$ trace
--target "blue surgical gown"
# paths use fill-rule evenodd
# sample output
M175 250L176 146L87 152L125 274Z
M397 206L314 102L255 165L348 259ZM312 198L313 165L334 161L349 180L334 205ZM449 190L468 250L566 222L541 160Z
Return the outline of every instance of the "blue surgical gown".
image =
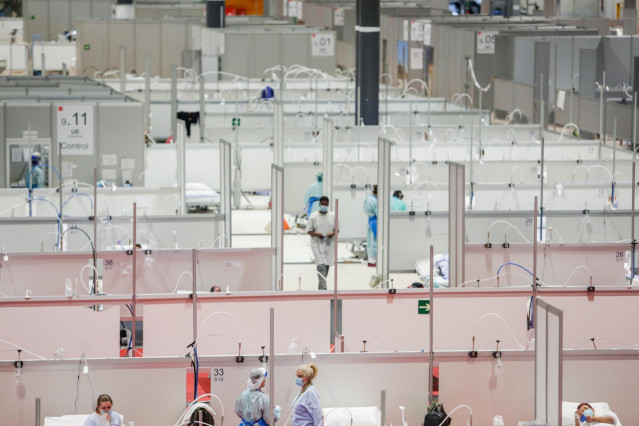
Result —
M396 197L392 197L391 199L390 210L393 211L406 211L407 207L406 203L402 200Z
M376 235L367 223L367 247L369 263L375 263L377 256L377 244ZM363 206L364 211L370 220L371 217L377 217L377 197L371 194L365 200Z
M317 198L317 201L314 202L310 211L309 215L319 209L319 199L323 194L323 182L315 182L308 188L304 196L304 208L307 209L311 198Z
M291 420L291 426L317 426L321 424L322 416L322 411L319 396L314 385L312 385L307 388L305 392L297 396L293 403L293 410Z
M84 423L84 426L101 426L100 419L100 415L94 412L87 419ZM122 419L120 415L116 412L112 410L111 417L111 426L118 426L122 425Z

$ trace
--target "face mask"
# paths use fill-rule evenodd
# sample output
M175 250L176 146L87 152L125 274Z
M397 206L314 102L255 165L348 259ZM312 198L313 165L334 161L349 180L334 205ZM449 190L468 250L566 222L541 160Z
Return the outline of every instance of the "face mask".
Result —
M322 213L327 213L328 211L328 206L322 205L319 206L319 211Z
M584 416L588 417L592 417L594 414L593 410L591 409L586 409L583 413Z
M304 385L303 379L298 377L298 378L295 379L295 383L299 386L300 386L300 387Z
M107 411L101 410L100 409L100 414L102 415L106 414L105 413L110 415L112 414L112 410Z

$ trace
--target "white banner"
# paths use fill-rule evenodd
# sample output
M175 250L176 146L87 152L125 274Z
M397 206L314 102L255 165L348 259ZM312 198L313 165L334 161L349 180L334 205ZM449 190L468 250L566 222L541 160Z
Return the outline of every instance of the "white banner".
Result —
M94 151L94 114L92 105L62 105L57 107L57 142L62 144L62 155L93 155Z
M413 70L419 70L423 69L423 50L422 46L417 48L411 48L410 51L410 69Z

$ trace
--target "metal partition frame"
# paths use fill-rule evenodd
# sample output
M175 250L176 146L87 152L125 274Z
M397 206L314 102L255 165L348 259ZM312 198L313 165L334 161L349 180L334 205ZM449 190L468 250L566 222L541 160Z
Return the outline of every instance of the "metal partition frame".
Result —
M283 214L284 208L284 168L272 163L271 170L271 247L276 249L273 264L272 290L282 290L280 282L280 278L283 272L283 224L284 218Z
M464 256L465 232L465 166L458 163L449 163L449 231L448 235L449 241L449 248L450 270L449 282L451 287L456 287L465 281L464 272L464 266L465 260Z
M334 135L334 127L333 120L326 117L323 118L323 130L322 128L323 135L322 139L323 145L323 169L324 195L328 197L331 201L333 198L333 167L334 159L333 155Z
M232 192L231 188L232 180L232 166L231 162L232 148L231 142L221 139L220 140L220 165L221 211L224 215L224 226L223 239L225 240L224 247L232 247L232 203L231 198Z
M535 419L551 424L561 424L562 416L563 352L563 311L537 297L534 314L537 319L535 354ZM553 342L549 337L549 320L553 315L558 322L557 339ZM548 364L554 360L554 368Z
M383 283L389 280L389 248L390 236L389 232L390 222L390 200L391 196L390 187L391 159L391 148L392 142L388 139L382 138L378 138L378 171L377 194L378 213L377 228L377 238L378 242L377 251L377 273L381 275L381 282Z

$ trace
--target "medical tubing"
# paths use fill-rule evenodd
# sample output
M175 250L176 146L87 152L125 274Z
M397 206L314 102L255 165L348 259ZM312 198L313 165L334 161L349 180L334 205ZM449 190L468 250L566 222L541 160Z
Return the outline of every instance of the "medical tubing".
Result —
M53 207L56 212L58 217L60 217L60 214L58 208L50 201L44 198L36 197L38 198L29 198L27 202L32 201L42 201L47 203Z
M66 206L66 204L74 198L79 196L83 196L88 198L90 202L91 208L92 210L93 208L93 200L91 196L85 193L78 193L74 194L69 197L63 202L62 207Z
M333 412L340 409L343 409L348 411L350 416L351 424L352 426L353 424L353 416L351 410L347 407L335 407L324 416L323 415L321 424L324 425L325 423L326 418Z
M457 409L462 408L464 407L468 409L470 413L470 425L472 426L472 409L467 405L460 405L456 407L446 416L446 418L437 426L443 426L446 421L446 420L450 418L450 417Z
M509 228L511 228L515 229L518 233L524 240L526 243L531 244L530 240L528 240L526 236L515 226L511 223L507 221L503 220L496 220L489 225L487 232L490 233L491 230L494 225L502 223L507 225L506 229L504 231L504 236Z
M88 239L91 246L92 253L95 254L95 248L93 244L93 242L91 238L86 231L74 225L68 228L60 234L60 238L62 238L67 231L75 230L79 231L85 235Z
M473 283L478 283L478 287L479 286L479 282L488 281L489 281L508 275L514 275L516 276L528 278L527 276L513 272L504 272L506 273L496 275L491 277L479 279L474 279L468 280L464 282L459 286L464 288L466 284ZM524 285L529 287L529 284Z
M27 353L38 358L43 360L47 360L48 359L44 357L34 353L26 349L22 348L22 347L11 342L0 339L0 342L3 343L10 345Z
M80 272L80 276L81 282L83 286L89 295L93 295L94 294L85 283L83 279L83 275L82 275L84 271L87 267L91 268L94 270L94 274L98 275L98 273L97 269L92 265L88 264L83 266ZM93 289L94 291L98 289Z
M192 280L193 280L193 275L188 271L183 271L179 276L176 282L176 285L173 291L172 290L172 294L174 294L176 293L180 283L181 278L185 275L190 275Z
M194 399L198 398L197 397L198 380L199 372L199 361L196 348L197 344L196 343L193 347L195 361L194 364Z
M490 88L491 86L490 82L486 87L481 87L477 80L476 75L475 77L474 69L472 61L472 59L469 59L468 63L468 67L470 71L474 84L476 88L483 92L487 92Z
M534 274L526 268L521 265L518 264L513 262L508 262L503 264L498 268L497 273L498 276L502 268L508 265L511 265L516 266L522 269L527 272L532 276L534 276Z
M235 316L225 311L217 311L208 315L202 322L202 323L198 329L197 335L200 336L201 332L209 319L213 316L216 315L226 315L233 319L234 320L237 327L237 332L238 330L237 336L233 336L237 339L237 341L241 343L241 331L239 321Z
M506 327L510 334L513 339L522 350L526 349L521 345L515 336L511 328L504 318L500 315L495 313L489 312L490 313L483 314L475 323L473 331L473 337L477 335L476 334L477 327L481 321L485 318L490 316L495 317L501 321Z
M563 285L565 288L573 275L577 270L584 269L588 271L590 275L590 277L592 277L592 273L591 269L584 265L579 265L572 270L567 279L566 282L565 281Z
M184 418L188 412L191 407L195 404L202 398L209 396L216 398L220 404L222 413L221 418L221 426L223 425L224 417L224 407L222 402L220 398L216 395L212 393L207 393L209 394L204 394L195 399L190 403L180 416L178 420L174 426L178 426L187 423L184 422Z

